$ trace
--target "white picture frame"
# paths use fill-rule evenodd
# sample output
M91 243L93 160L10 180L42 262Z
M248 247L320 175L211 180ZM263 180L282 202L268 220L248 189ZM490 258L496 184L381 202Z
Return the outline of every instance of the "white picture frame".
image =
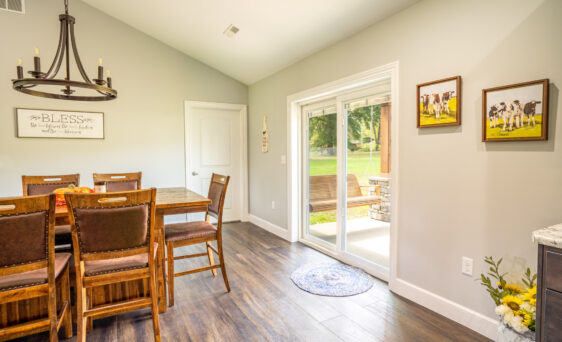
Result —
M63 110L30 109L26 108L16 108L17 134L17 138L50 138L83 139L104 139L104 113L100 112L69 111Z

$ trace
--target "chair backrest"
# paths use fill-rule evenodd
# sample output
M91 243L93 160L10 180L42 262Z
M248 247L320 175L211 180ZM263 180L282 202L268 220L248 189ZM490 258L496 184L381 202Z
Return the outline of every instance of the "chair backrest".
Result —
M118 173L102 174L94 173L93 176L94 184L105 183L107 192L112 192L125 191L138 190L142 189L141 184L142 172L138 172L134 173Z
M225 176L213 173L212 175L211 182L209 188L208 197L212 202L208 207L207 214L214 217L218 220L218 226L220 227L222 224L222 217L225 199L227 189L230 178L230 176Z
M48 267L49 277L54 279L54 242L55 206L56 201L54 193L49 195L0 199L0 276L30 271L42 268Z
M80 174L71 174L69 175L62 175L40 176L30 176L22 175L22 180L23 196L44 195L52 193L55 190L59 188L63 188L67 187L72 184L78 188L79 184Z
M145 253L153 253L156 189L152 189L109 193L83 194L66 193L65 198L69 210L75 257L75 261L109 259Z

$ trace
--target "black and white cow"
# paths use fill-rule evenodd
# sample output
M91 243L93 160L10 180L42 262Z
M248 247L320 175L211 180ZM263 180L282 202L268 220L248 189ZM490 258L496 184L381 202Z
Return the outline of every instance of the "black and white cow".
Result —
M490 128L494 128L499 125L499 119L501 116L500 110L499 109L499 105L492 105L489 111L488 116L488 117L490 121Z
M509 124L509 131L513 131L514 122L517 129L522 126L522 121L523 111L519 100L513 100L505 102L505 111L503 115L503 120L504 124L502 130L505 131Z
M531 122L531 117L533 126L535 126L536 104L541 103L541 101L536 101L532 100L534 101L528 102L526 103L523 108L523 118L527 119L528 126L530 126Z

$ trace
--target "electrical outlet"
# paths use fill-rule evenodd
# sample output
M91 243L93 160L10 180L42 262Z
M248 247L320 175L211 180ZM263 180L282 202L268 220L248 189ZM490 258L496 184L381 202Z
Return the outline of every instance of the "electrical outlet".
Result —
M271 204L271 208L274 209L275 209L275 201L272 201Z
M283 155L281 157L281 164L284 165L286 164L286 157L287 156Z
M472 276L473 274L473 259L467 257L463 257L462 260L462 274L469 275L467 276Z

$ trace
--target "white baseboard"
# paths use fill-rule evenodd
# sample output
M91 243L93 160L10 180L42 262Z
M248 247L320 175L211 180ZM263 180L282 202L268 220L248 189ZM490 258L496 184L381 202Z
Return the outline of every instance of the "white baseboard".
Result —
M288 241L290 241L290 239L288 239L288 234L289 234L288 230L274 224L268 221L258 217L250 213L249 218L249 222L261 228L282 238Z
M401 279L391 280L390 289L395 293L427 308L458 323L471 329L493 340L497 338L498 321L488 317L466 307L405 281Z

